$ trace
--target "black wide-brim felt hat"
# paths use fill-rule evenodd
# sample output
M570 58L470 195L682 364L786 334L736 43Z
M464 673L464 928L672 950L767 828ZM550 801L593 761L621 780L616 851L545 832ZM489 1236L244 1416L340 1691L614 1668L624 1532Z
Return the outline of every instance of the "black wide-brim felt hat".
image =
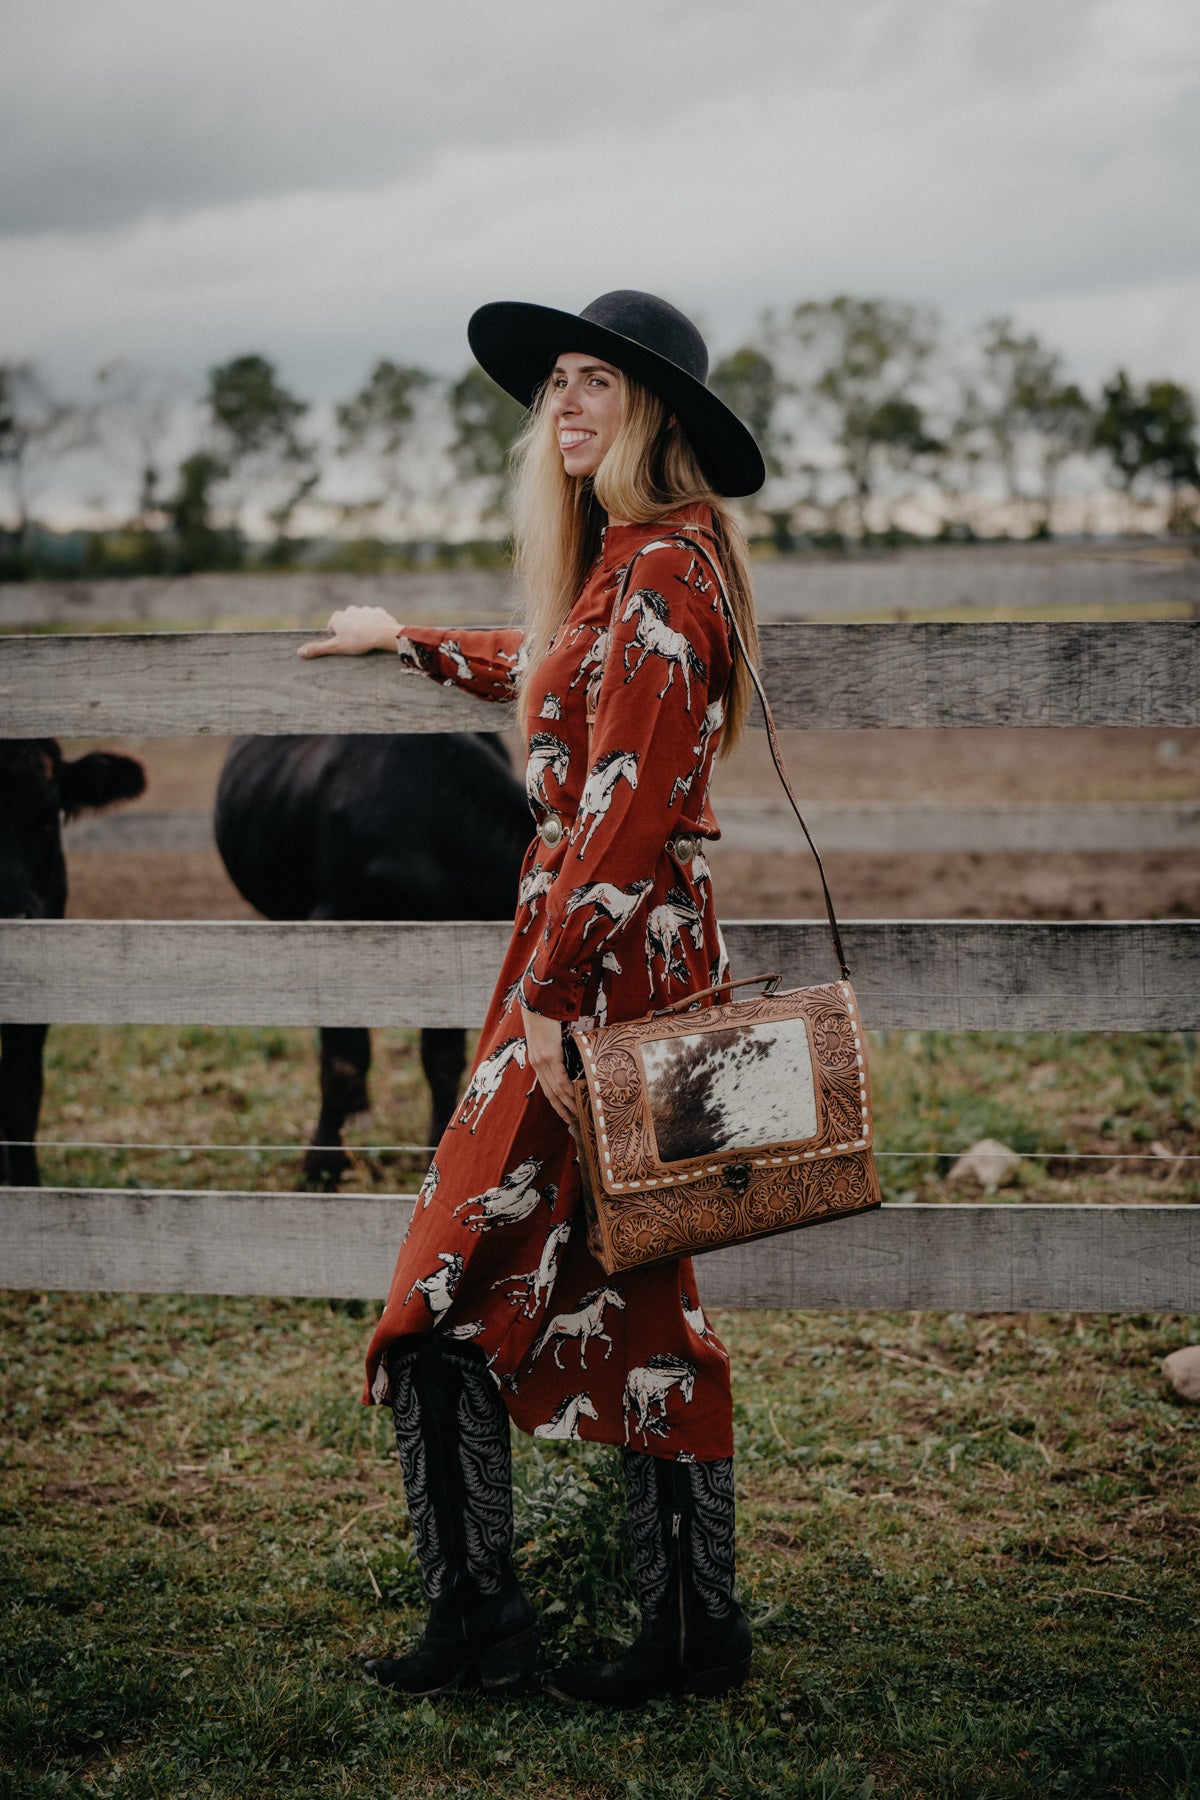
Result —
M642 291L621 289L600 296L577 314L524 302L495 301L476 310L468 323L468 338L475 357L493 381L528 408L560 354L593 353L637 380L663 400L677 417L715 491L728 497L752 494L762 486L766 473L762 455L749 429L707 385L708 351L698 328L668 301Z

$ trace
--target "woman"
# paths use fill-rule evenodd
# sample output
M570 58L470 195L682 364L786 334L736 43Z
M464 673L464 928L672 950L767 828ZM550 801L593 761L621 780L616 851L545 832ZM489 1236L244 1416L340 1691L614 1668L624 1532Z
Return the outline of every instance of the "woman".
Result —
M485 306L470 320L469 341L485 371L532 410L516 454L516 539L526 630L404 629L381 608L346 608L301 655L397 648L404 664L488 699L515 700L528 745L527 789L537 828L523 867L517 916L466 1092L424 1182L367 1361L367 1399L390 1403L430 1616L416 1649L366 1665L385 1686L433 1694L467 1681L504 1688L529 1674L537 1645L534 1613L513 1572L509 1419L541 1438L590 1438L621 1446L644 1627L633 1646L609 1664L558 1670L546 1684L560 1698L627 1706L667 1692L717 1692L743 1681L750 1659L750 1628L733 1598L734 1497L728 1355L701 1312L689 1260L608 1278L589 1254L581 1213L573 1096L563 1060L564 1021L631 1018L724 979L728 969L701 843L719 833L706 799L715 752L736 742L749 700L749 674L734 657L720 595L697 544L717 559L750 652L757 645L743 534L720 496L754 492L764 478L762 459L748 431L706 386L707 350L693 323L656 296L621 289L574 314L514 302Z

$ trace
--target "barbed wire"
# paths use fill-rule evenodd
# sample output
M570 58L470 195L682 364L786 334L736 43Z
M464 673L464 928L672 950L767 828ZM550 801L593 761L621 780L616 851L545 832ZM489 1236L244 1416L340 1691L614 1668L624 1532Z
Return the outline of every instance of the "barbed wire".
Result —
M99 1140L3 1140L11 1148L161 1152L208 1152L299 1155L312 1151L341 1151L351 1155L402 1153L432 1155L439 1146L410 1143L376 1144L300 1144L163 1143ZM1200 1162L1200 1153L1165 1151L1136 1152L1117 1149L1103 1152L1080 1152L1050 1148L1020 1153L1009 1149L979 1150L970 1145L873 1152L877 1160L951 1156L956 1157L972 1153L981 1159L1007 1157L1025 1160Z

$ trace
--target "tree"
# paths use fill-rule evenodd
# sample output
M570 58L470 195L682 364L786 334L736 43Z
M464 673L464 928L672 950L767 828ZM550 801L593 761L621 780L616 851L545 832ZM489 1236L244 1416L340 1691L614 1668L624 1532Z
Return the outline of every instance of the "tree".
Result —
M1187 388L1168 380L1154 380L1138 390L1121 370L1103 389L1103 402L1095 422L1093 442L1110 460L1117 483L1132 503L1136 483L1144 477L1166 484L1171 496L1173 520L1183 518L1182 495L1184 488L1200 489L1200 452L1197 441L1197 417L1194 399Z
M182 391L178 379L142 367L121 357L101 366L95 378L101 395L97 410L99 440L123 473L133 473L136 498L129 523L135 531L148 532L163 524L166 509L160 494L161 464Z
M32 523L32 509L38 486L54 463L86 446L92 440L95 425L89 407L57 400L34 363L27 361L0 362L0 467L9 488L13 509L13 537L24 539Z
M241 546L237 533L219 530L212 520L213 491L228 474L226 467L205 451L200 451L186 458L179 466L179 484L175 495L166 501L164 509L176 537L178 566L181 572L188 573L217 568L237 566L241 559Z
M958 431L959 439L975 444L979 461L989 457L999 468L1008 502L1024 516L1033 513L1036 533L1050 535L1061 470L1070 457L1084 453L1093 446L1094 410L1078 386L1063 379L1062 357L1032 333L1019 333L1010 317L997 317L985 323L980 346L980 370L967 385Z
M281 385L272 362L259 354L245 354L209 371L207 400L212 430L211 454L233 488L231 511L234 528L240 529L250 492L258 489L265 514L283 533L297 504L310 493L318 478L315 466L315 447L301 438L298 427L309 406Z
M710 372L709 386L750 428L763 453L768 481L753 503L770 524L773 543L783 553L795 548L793 525L796 502L794 491L789 495L786 461L790 441L779 414L784 391L772 359L755 344L745 344L719 361Z
M417 457L419 435L417 425L421 399L435 386L435 377L421 367L380 359L359 392L335 409L342 455L366 455L374 464L380 483L380 493L346 511L363 512L378 511L390 502L403 510L409 508L420 490L422 473L427 473L429 460Z
M900 302L840 295L829 301L801 303L781 320L770 314L764 324L767 347L789 390L811 418L799 418L791 437L793 463L813 425L823 417L829 435L823 454L831 446L836 460L829 473L840 480L840 492L835 489L835 506L850 499L859 536L869 531L871 503L882 486L885 470L895 479L936 454L941 446L925 426L923 411L915 393L939 341L940 325L935 311Z
M509 489L509 451L524 421L525 410L478 367L469 368L452 386L448 397L454 433L450 454L461 477L477 484L481 496L480 511L485 522L503 517Z

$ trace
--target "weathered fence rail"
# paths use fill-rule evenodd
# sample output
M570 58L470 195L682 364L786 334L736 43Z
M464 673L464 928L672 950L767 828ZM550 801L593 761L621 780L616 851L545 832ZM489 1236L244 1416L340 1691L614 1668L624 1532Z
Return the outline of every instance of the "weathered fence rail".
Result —
M1156 621L1133 624L767 625L762 632L766 684L780 728L1085 727L1185 727L1200 723L1200 621ZM0 638L0 736L56 736L495 730L508 712L398 669L387 655L302 661L293 652L307 634L221 632Z
M511 930L505 922L273 923L253 921L52 921L0 920L0 1017L18 1022L382 1025L479 1025ZM1200 1026L1200 922L901 921L844 921L844 943L864 1017L871 1026L963 1030L1175 1030ZM825 922L750 921L725 924L732 961L740 972L779 971L790 986L837 978Z
M0 1019L17 1021L368 1024L479 1023L508 930L506 925L0 921ZM705 1298L724 1305L972 1309L1190 1310L1200 1307L1200 1210L1181 1206L1081 1207L895 1207L824 1230L763 1241L705 1259ZM781 725L794 728L980 726L1191 726L1200 724L1200 623L765 627L763 649ZM506 714L399 672L386 656L301 663L292 652L302 633L0 638L0 736L490 729ZM0 1282L12 1286L349 1295L382 1293L411 1202L402 1197L10 1189L0 1206ZM849 922L845 941L868 1023L953 1029L1194 1029L1200 1008L1200 922L1059 923L930 921ZM819 980L833 972L823 923L757 920L728 926L729 947L740 970L779 969L790 983Z
M1156 1205L1096 1208L1034 1205L901 1206L707 1255L701 1264L705 1303L716 1306L964 1310L1200 1311L1200 1208ZM382 1298L387 1290L397 1247L412 1210L412 1196L46 1189L9 1190L0 1209L0 1280L15 1288Z

